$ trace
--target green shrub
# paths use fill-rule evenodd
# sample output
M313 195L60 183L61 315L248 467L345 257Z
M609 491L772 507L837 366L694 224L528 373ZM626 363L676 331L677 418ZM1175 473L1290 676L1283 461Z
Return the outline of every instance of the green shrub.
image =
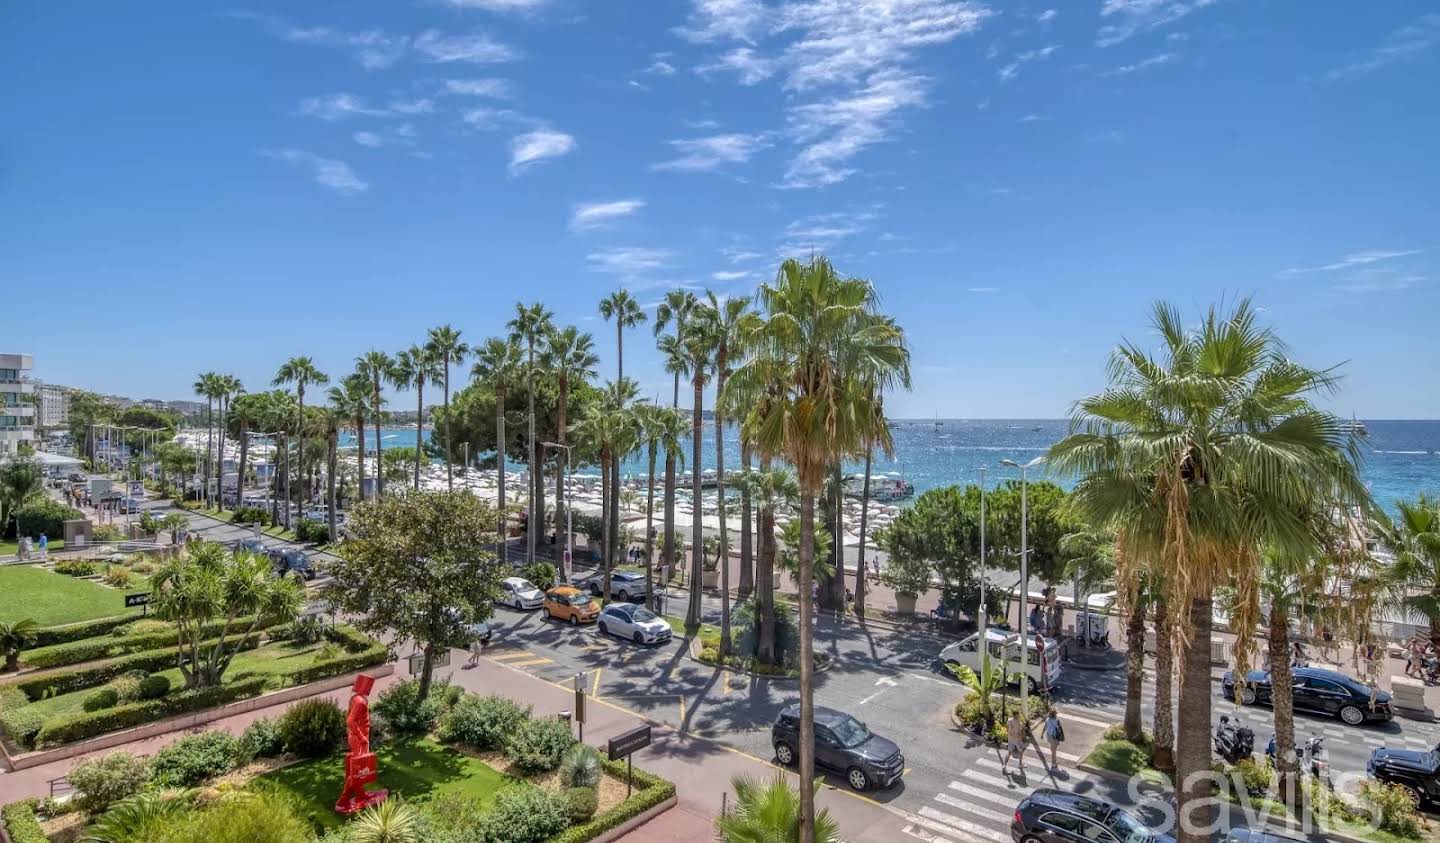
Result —
M49 843L49 839L45 834L35 814L36 799L27 799L4 805L0 810L0 819L12 843Z
M126 798L140 791L151 777L150 766L147 761L126 752L115 752L98 758L82 762L71 769L66 777L76 790L75 801L81 809L93 814L103 811L113 803Z
M297 541L304 543L324 543L329 541L329 530L327 522L311 519L302 519L293 526Z
M95 563L83 560L62 560L55 563L54 572L73 577L86 577L94 575L96 571Z
M474 838L482 843L541 843L567 827L570 821L570 808L561 799L535 787L520 786L503 789L497 795L490 811L482 817Z
M522 576L543 591L552 588L556 581L556 571L553 565L548 562L538 561L522 569Z
M1239 775L1240 784L1246 794L1254 796L1263 795L1269 791L1274 782L1275 773L1268 763L1257 763L1253 758L1245 758L1232 767L1230 772L1230 776Z
M568 809L571 824L577 824L587 822L593 817L598 807L598 795L596 789L592 786L569 787L562 792L561 797Z
M95 542L100 543L118 542L124 540L125 536L118 526L110 524L102 524L95 527L93 531L93 538Z
M673 797L675 793L674 784L636 767L633 771L634 784L637 790L630 798L584 824L570 827L552 838L548 843L583 843L632 819ZM626 775L627 770L625 761L607 761L602 762L606 772L613 776L621 777Z
M144 651L100 665L87 667L82 665L69 670L50 673L44 676L15 683L14 687L18 688L32 701L98 686L106 683L115 677L134 670L141 670L149 672L174 668L176 660L176 653L173 647ZM259 635L251 635L238 643L241 650L254 649L259 643ZM212 638L201 645L208 646L215 642Z
M124 633L116 632L125 636L138 637L167 632L174 629L174 625L167 621L145 618L129 624L122 628Z
M190 787L229 771L235 767L239 748L238 740L227 731L212 730L187 736L159 750L153 757L151 764L154 780L162 786L177 787Z
M111 681L107 687L117 694L118 702L131 702L140 698L140 689L141 683L148 675L142 671L133 671L122 675Z
M142 513L138 523L140 531L146 535L157 535L160 531L160 519L156 518L152 511L147 510Z
M228 793L213 803L201 809L177 814L169 821L147 829L144 843L193 843L200 840L209 843L293 843L312 840L314 835L310 822L292 798L270 789L256 789Z
M156 565L149 561L138 561L130 564L129 567L133 573L143 575L148 575L152 573L156 570Z
M84 712L94 712L113 707L119 703L119 694L114 688L106 687L95 691L87 696L82 704Z
M520 769L528 773L546 772L557 768L564 754L575 742L568 722L550 718L522 720L505 742L505 753Z
M131 573L128 569L117 566L113 566L106 571L103 577L103 581L106 585L117 588L126 588L130 585Z
M573 788L593 788L597 786L601 775L601 762L598 752L588 745L577 743L563 756L559 769L559 776L562 787Z
M147 843L170 824L179 820L191 810L191 801L185 796L168 796L156 791L146 791L135 795L113 805L101 815L90 830L94 836L87 838L115 843Z
M280 720L280 731L285 749L298 756L309 758L323 757L331 754L346 736L347 728L344 714L334 701L322 699L311 699L298 702L285 711Z
M0 726L15 743L25 747L33 747L38 734L45 722L45 716L39 711L33 710L27 706L0 712Z
M51 646L112 633L116 629L137 622L133 614L123 615L70 624L60 625L43 628L37 631L33 647L38 648Z
M465 695L441 718L437 732L441 742L465 744L480 750L494 750L503 748L507 737L532 715L529 707L522 707L509 699L497 696L485 696Z
M232 516L232 522L238 524L258 524L263 527L270 525L270 515L268 510L262 507L241 507L234 510Z
M271 718L263 718L252 722L240 736L240 756L245 759L278 757L284 750L284 740L278 720Z
M372 707L374 714L383 721L390 733L400 737L411 737L427 734L441 715L443 706L445 689L449 687L448 681L432 684L429 695L422 701L418 695L420 684L419 679L408 679L395 684L379 695Z
M283 629L272 632L272 638L288 640L298 644L308 644L316 642L323 637L325 629L323 621L317 616L311 615L294 620Z
M138 698L142 700L156 700L164 697L171 691L171 682L169 678L160 674L152 674L139 681Z
M267 681L265 677L254 677L236 681L217 688L183 691L155 700L138 701L95 712L81 712L49 718L33 737L33 746L42 748L61 745L122 729L129 728L183 713L214 707L263 693Z
M1401 785L1365 779L1361 782L1359 792L1360 805L1370 809L1379 822L1379 829L1406 838L1420 838L1421 824L1414 796Z
M64 522L68 520L80 520L85 518L83 513L45 495L37 495L30 498L15 511L17 536L37 537L43 533L52 539L64 536Z

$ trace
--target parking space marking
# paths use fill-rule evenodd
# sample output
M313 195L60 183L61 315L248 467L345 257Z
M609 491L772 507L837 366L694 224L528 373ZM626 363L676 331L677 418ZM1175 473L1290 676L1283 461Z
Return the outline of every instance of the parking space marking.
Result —
M544 664L551 664L553 660L546 657L537 657L523 660L504 662L509 666L519 668Z
M525 650L511 650L488 654L487 657L493 661L503 662L535 656L534 654Z

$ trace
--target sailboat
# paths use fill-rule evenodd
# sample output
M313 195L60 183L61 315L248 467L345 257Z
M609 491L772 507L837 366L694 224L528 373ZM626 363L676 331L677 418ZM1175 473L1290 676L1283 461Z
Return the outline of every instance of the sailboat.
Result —
M1360 437L1368 437L1368 428L1362 423L1352 414L1352 421L1349 427L1349 432Z
M938 419L938 411L935 416L934 425L935 428L938 429L942 427L944 423Z

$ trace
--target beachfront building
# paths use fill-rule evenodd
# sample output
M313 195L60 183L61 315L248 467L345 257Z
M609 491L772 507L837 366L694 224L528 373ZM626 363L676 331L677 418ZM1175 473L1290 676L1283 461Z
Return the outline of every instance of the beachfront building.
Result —
M53 430L68 426L71 395L72 390L68 387L36 381L32 381L37 409L36 425L41 430Z
M35 432L35 408L31 401L33 386L28 380L29 373L33 366L33 356L25 354L10 354L0 353L0 457L16 454L22 442L33 444Z

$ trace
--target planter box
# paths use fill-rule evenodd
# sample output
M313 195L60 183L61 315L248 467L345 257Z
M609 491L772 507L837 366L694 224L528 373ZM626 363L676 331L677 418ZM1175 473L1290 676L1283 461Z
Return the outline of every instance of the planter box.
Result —
M714 589L718 587L720 572L718 569L711 571L702 571L702 587Z
M904 615L914 614L916 609L917 597L915 596L895 594L896 609L897 613Z

